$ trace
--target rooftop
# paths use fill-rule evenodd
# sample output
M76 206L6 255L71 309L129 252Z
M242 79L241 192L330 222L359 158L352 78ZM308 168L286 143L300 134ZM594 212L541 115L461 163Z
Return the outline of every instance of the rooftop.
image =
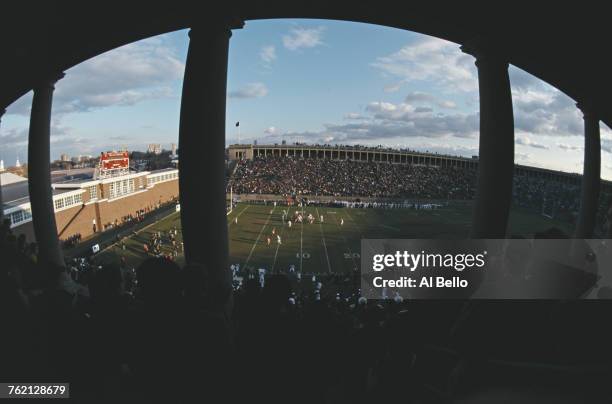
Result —
M27 178L22 176L20 176L10 172L2 172L4 173L0 173L0 184L3 186L21 182L27 182Z
M11 207L15 206L20 205L29 201L29 196L28 181L22 181L6 185L2 185L2 204L5 209ZM56 195L73 191L73 189L53 189L53 195Z

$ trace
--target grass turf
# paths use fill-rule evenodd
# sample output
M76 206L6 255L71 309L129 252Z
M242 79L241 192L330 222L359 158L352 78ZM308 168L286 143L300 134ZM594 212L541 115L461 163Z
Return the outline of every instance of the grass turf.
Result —
M312 225L305 220L302 224L296 223L290 228L282 220L282 212L287 209L290 219L298 207L240 204L227 216L229 231L231 264L240 264L241 268L265 268L269 270L287 270L291 265L305 273L344 272L360 267L360 239L366 238L468 238L471 219L471 204L458 202L433 210L393 209L359 209L316 207L304 207L305 218L311 212L316 219ZM172 214L124 240L125 250L118 243L96 255L94 260L100 265L111 262L118 262L119 257L124 256L128 265L137 266L145 257L142 244L150 240L152 232L160 231L164 234L175 227L181 229L179 212ZM558 227L569 234L571 230L570 226L538 215L519 210L512 210L510 220L510 234L530 235L554 226ZM272 236L272 229L281 236L282 244L278 244L276 236ZM180 254L176 262L181 266L185 261ZM163 253L171 251L167 243L162 249ZM271 236L271 245L267 245L267 236ZM323 224L319 220L320 214L324 216ZM181 241L180 230L177 241ZM233 222L237 216L238 223Z

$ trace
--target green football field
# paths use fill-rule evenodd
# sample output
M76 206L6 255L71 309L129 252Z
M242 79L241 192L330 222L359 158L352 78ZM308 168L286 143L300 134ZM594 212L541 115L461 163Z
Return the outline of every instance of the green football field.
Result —
M303 208L305 218L310 212L316 219L312 225L305 220L302 224L296 223L290 228L282 219L283 210L287 211L290 219L298 207L240 204L227 216L230 242L230 264L240 264L241 268L265 268L269 270L287 270L291 264L304 273L341 272L359 268L360 258L360 239L365 238L463 238L468 236L471 219L471 205L467 203L453 203L433 210L393 209L363 209L308 207ZM123 241L125 246L116 244L99 253L94 260L100 264L117 260L123 255L129 265L136 266L145 258L143 244L150 240L152 232L160 231L164 233L173 228L181 229L179 213L173 213ZM510 219L510 234L528 235L556 226L567 232L571 230L568 224L557 222L540 215L513 210ZM276 236L271 235L273 230L282 238L279 245ZM180 254L176 262L182 266L184 259ZM161 251L171 252L167 244ZM322 214L325 218L322 224L319 219ZM272 243L267 244L268 235ZM180 230L177 240L181 240Z
M306 222L294 224L291 228L282 221L282 210L286 210L290 218L299 207L244 205L236 207L230 216L230 254L232 263L240 263L241 267L265 268L269 270L285 269L294 264L296 269L308 273L347 271L360 266L360 239L365 238L410 238L461 237L467 234L469 221L462 209L439 210L435 211L400 209L363 209L308 207L303 208L305 218L311 213L316 219L313 224ZM273 230L280 235L282 243L278 244L276 237L271 235ZM266 239L269 235L272 241L268 247ZM322 214L325 220L321 223L319 219ZM238 224L232 220L238 216Z

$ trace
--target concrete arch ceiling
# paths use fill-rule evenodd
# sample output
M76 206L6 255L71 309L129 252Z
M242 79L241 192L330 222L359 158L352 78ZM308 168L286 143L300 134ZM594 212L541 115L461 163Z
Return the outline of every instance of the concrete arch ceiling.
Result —
M1 12L4 18L0 26L1 54L0 63L0 107L8 105L27 92L42 78L67 69L83 61L117 47L148 37L201 24L205 25L229 18L248 20L275 18L311 18L343 20L376 24L419 32L462 44L475 38L493 43L495 51L509 62L554 86L576 100L595 105L605 123L612 128L612 109L608 107L612 85L609 19L602 2L589 1L557 3L552 7L514 1L491 1L487 3L427 1L421 2L380 0L366 3L315 0L294 2L261 2L238 0L217 3L207 13L201 12L205 3L176 0L159 5L148 2L96 2L50 1L44 2L24 0L3 4Z

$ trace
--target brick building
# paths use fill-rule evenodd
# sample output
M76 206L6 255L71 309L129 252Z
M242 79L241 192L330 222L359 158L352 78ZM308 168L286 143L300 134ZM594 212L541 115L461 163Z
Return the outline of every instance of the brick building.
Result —
M68 172L52 175L53 201L58 234L60 239L65 239L79 232L83 238L121 223L129 216L135 217L140 213L156 209L161 204L178 199L178 170L170 168L148 172L131 172L121 175L104 178L95 178L93 170L80 172L76 174ZM28 240L34 240L34 235L28 191L27 178L2 187L4 217L11 219L11 228L15 234L25 234Z

